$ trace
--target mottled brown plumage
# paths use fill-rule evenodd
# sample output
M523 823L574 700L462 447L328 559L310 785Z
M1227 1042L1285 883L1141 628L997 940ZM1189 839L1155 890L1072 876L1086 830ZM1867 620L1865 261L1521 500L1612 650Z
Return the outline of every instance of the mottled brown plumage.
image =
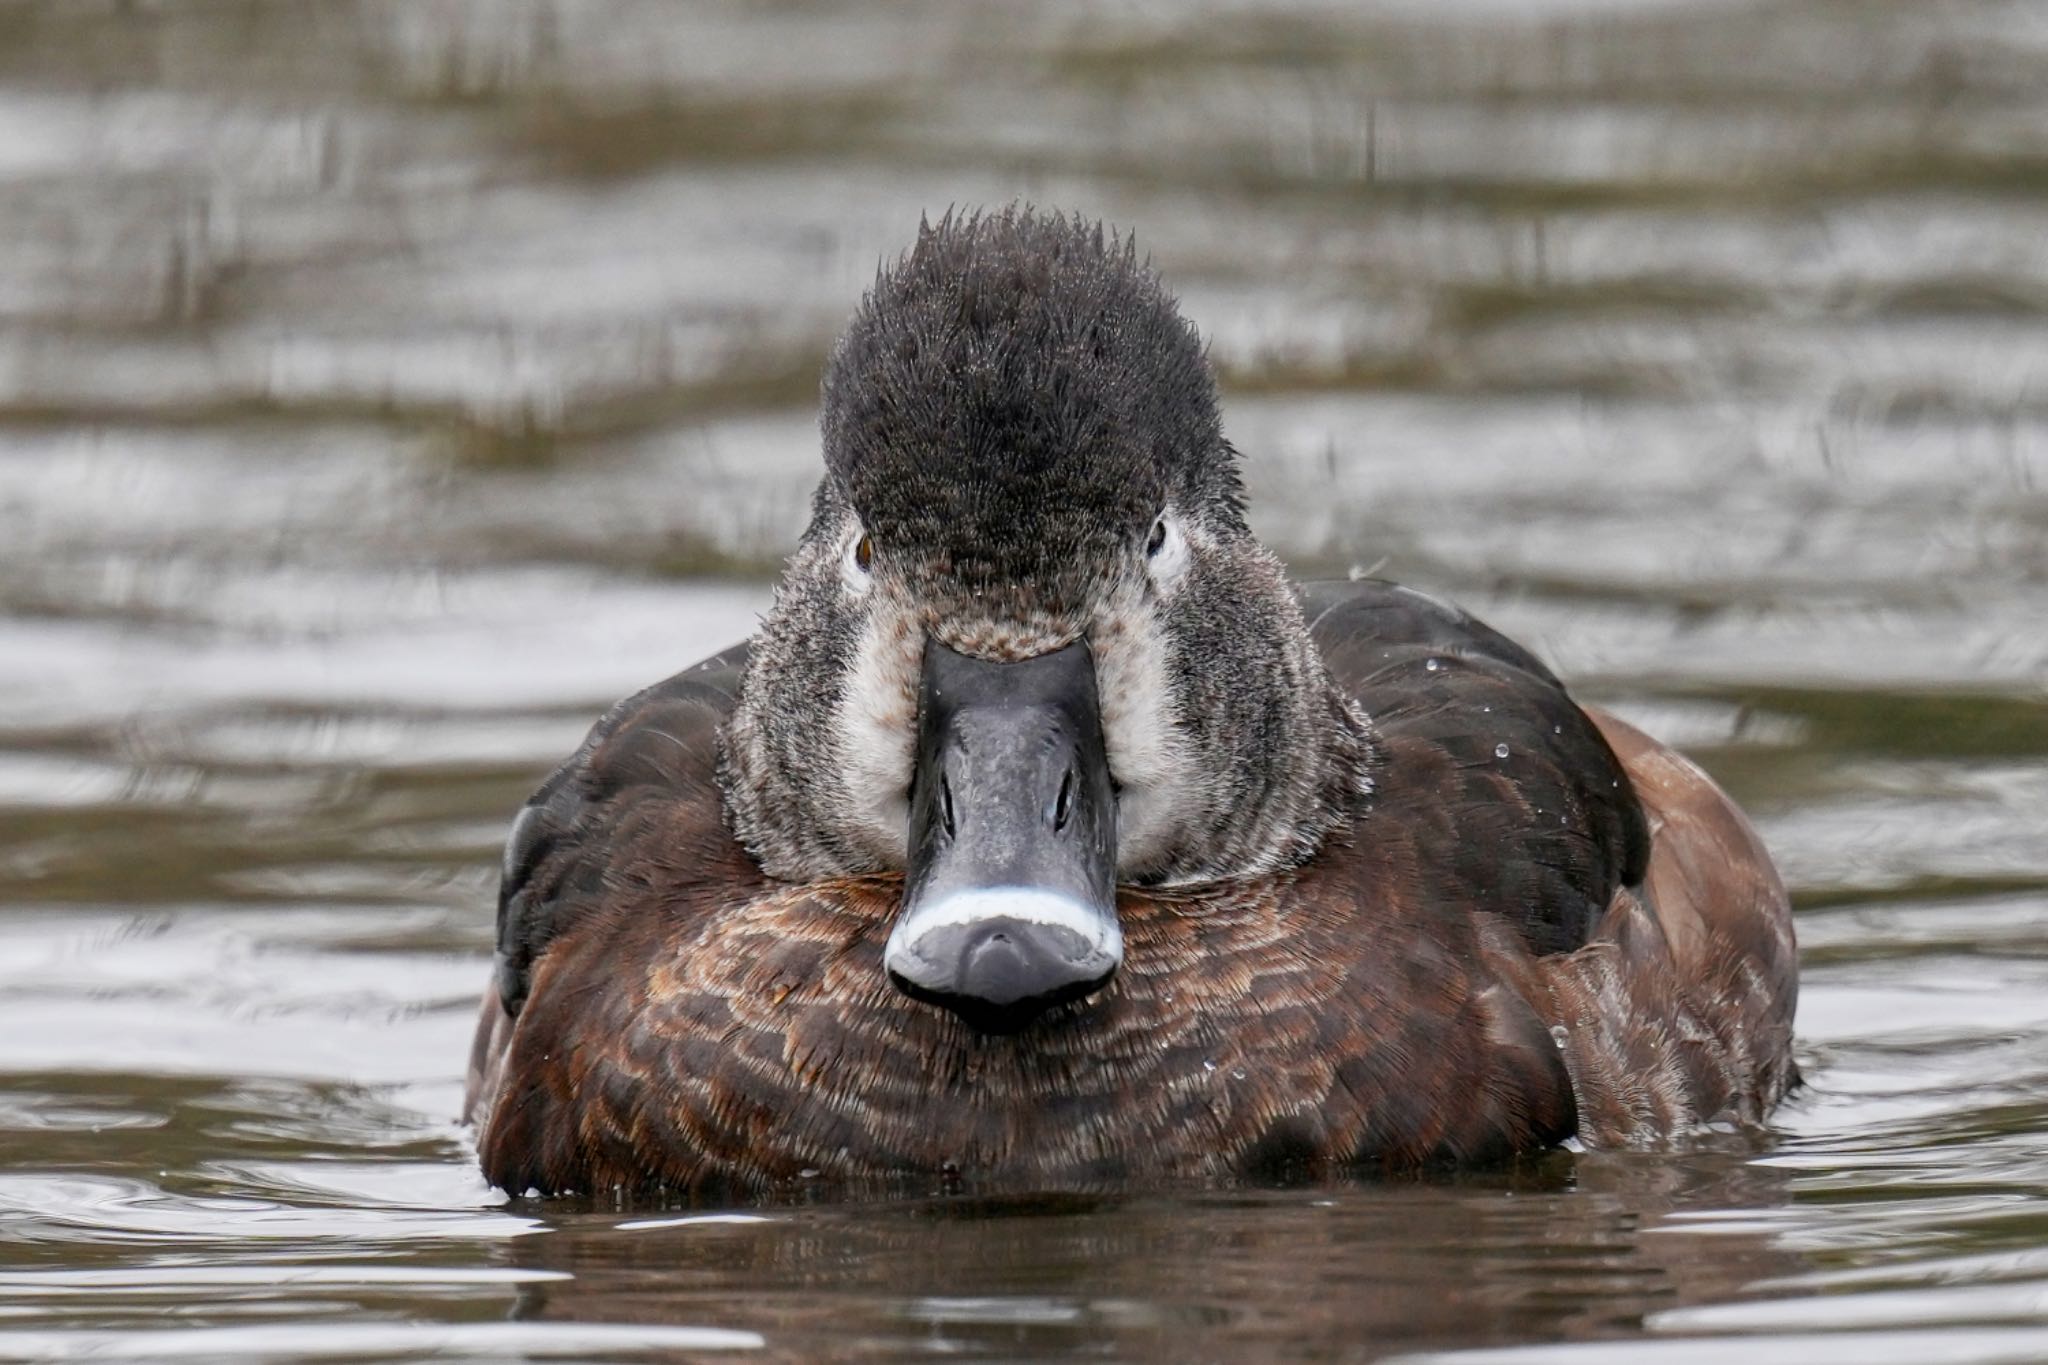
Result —
M1179 1176L1209 1177L1493 1159L1577 1136L1591 1145L1646 1144L1708 1121L1758 1122L1787 1089L1797 970L1785 892L1747 821L1699 769L1618 720L1581 711L1534 658L1469 617L1387 583L1311 586L1303 606L1330 676L1374 721L1373 788L1307 864L1199 887L1120 891L1125 961L1107 987L1008 1036L989 1036L892 988L880 962L902 883L887 874L799 884L769 880L729 831L718 784L719 740L746 663L734 650L621 704L528 807L507 853L496 983L483 1004L467 1102L487 1177L510 1190L754 1191L809 1174L828 1179L920 1175L1036 1185Z

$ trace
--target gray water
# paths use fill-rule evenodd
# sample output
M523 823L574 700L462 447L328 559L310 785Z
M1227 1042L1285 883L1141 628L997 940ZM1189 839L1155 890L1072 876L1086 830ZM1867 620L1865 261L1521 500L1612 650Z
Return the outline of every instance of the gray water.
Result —
M2048 1359L2048 88L2048 5L2011 3L1019 4L772 4L0 0L0 1359L863 1357L1995 1361ZM1794 890L1805 965L1798 1048L1809 1082L1764 1135L1710 1134L1666 1153L1558 1153L1514 1170L1408 1184L1134 1191L995 1205L940 1198L657 1211L508 1202L481 1184L456 1113L506 818L607 702L747 633L814 478L817 367L859 292L927 212L1023 197L1132 226L1211 341L1262 532L1304 573L1371 568L1452 596L1533 645L1592 699L1687 747L1752 811Z

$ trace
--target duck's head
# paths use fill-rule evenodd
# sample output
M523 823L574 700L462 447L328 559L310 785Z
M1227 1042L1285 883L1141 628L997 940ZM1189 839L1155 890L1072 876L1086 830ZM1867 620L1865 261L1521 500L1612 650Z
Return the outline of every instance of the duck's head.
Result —
M989 1031L1008 1031L1107 982L1121 960L1115 885L1206 882L1261 874L1306 859L1369 783L1367 723L1331 685L1280 567L1246 527L1236 455L1222 437L1214 384L1199 338L1128 243L1074 220L1017 210L924 226L915 247L878 279L828 363L822 403L826 474L755 648L726 744L726 802L737 834L770 875L801 881L887 870L906 873L905 897L884 956L896 985Z

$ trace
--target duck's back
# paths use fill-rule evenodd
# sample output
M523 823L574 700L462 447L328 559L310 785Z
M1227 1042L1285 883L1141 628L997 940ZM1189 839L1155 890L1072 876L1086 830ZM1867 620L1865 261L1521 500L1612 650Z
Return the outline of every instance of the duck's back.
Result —
M1789 1084L1794 958L1784 893L1745 820L1695 767L1615 721L1587 716L1529 653L1455 610L1387 583L1310 586L1304 606L1330 670L1372 716L1383 760L1355 818L1304 868L1251 881L1176 891L1123 890L1124 966L1108 987L1010 1037L988 1037L891 989L879 959L901 888L887 876L802 887L766 881L725 829L717 790L718 730L732 705L741 657L730 653L620 704L521 815L506 855L496 985L480 1023L470 1102L487 1175L512 1190L762 1184L808 1171L835 1178L946 1172L1036 1182L1486 1158L1579 1136L1594 1144L1652 1139L1709 1119L1758 1120Z

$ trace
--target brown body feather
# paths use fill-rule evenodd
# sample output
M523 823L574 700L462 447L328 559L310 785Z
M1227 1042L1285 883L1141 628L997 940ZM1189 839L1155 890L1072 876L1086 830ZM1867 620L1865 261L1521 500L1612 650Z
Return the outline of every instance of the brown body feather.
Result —
M1531 656L1462 614L1384 584L1309 589L1309 619L1333 674L1371 713L1383 752L1355 818L1299 869L1197 889L1123 889L1125 962L1108 987L1009 1036L989 1036L892 988L880 962L901 886L885 876L801 886L767 880L728 831L717 786L718 740L742 656L732 652L620 705L530 806L514 833L501 900L499 971L480 1018L467 1103L487 1177L510 1190L755 1190L811 1173L832 1180L940 1173L1032 1184L1479 1161L1579 1137L1593 1145L1648 1143L1708 1121L1758 1122L1788 1087L1797 970L1785 891L1747 820L1698 768L1619 721L1582 712Z

